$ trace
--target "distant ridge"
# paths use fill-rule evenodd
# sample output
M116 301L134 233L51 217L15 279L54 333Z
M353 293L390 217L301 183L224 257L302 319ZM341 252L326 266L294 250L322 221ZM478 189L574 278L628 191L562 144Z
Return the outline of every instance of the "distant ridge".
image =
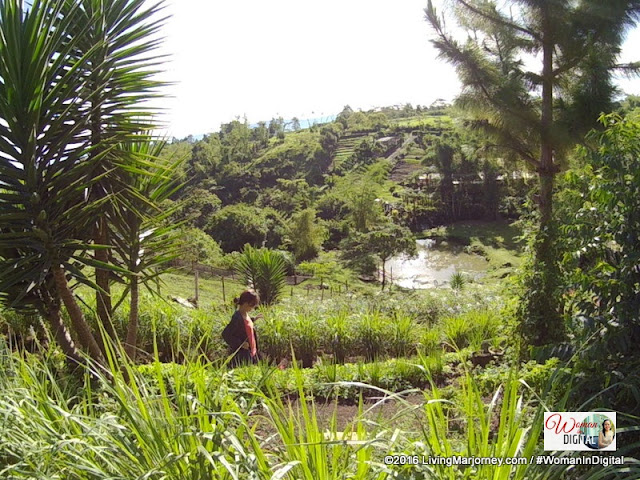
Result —
M309 118L299 119L300 125L300 129L307 129L314 125L328 123L333 121L337 118L337 114L331 114L331 115ZM207 135L214 132L208 132L210 133L190 134L180 138L174 138L174 140L179 141L188 139L190 137L192 141L196 142L202 140ZM291 125L293 117L290 119L285 119L285 131L292 131ZM259 122L249 124L251 129L258 127ZM265 122L268 126L270 120Z

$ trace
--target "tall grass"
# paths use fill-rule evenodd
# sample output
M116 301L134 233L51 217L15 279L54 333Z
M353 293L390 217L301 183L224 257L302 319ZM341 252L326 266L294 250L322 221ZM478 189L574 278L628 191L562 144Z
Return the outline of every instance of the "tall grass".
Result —
M21 479L302 479L471 478L485 479L564 478L569 467L525 466L486 466L471 468L436 466L390 466L381 461L386 454L490 456L529 456L539 453L542 404L513 374L487 403L470 374L464 373L453 401L447 399L433 382L424 392L424 402L416 405L403 398L408 392L395 393L358 382L338 382L340 387L374 389L379 403L394 403L399 407L393 418L372 420L370 414L376 405L365 404L361 396L352 418L339 428L337 412L327 419L321 416L314 401L306 397L304 371L295 367L286 372L297 389L297 401L290 401L280 394L274 375L277 371L265 365L238 370L253 376L252 384L238 380L235 371L222 370L191 361L169 368L156 360L140 369L110 354L108 373L87 370L83 377L69 377L51 357L11 353L3 342L0 346L0 478ZM606 478L637 478L638 466L630 463L622 469L608 468ZM399 430L399 419L414 417L413 429ZM419 363L403 366L421 371L429 381L428 366ZM586 477L603 478L601 467L586 472ZM625 444L625 429L618 429L619 444ZM371 377L384 377L380 367ZM563 408L562 401L546 408ZM639 446L626 444L627 453Z
M452 343L456 348L460 349L470 347L475 350L479 350L482 346L483 342L497 338L500 332L502 326L500 317L494 313L484 310L468 312L464 314L452 317L447 317L442 320L441 327L446 340Z

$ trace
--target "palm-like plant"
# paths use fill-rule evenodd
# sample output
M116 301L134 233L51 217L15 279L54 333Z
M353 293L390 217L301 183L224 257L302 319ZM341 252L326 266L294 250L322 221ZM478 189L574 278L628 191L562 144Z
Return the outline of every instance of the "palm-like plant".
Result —
M0 0L0 189L0 300L6 305L44 312L65 352L77 358L77 352L60 318L60 305L65 305L80 343L96 360L102 360L103 350L93 335L69 287L68 276L92 286L106 298L98 301L98 306L107 312L105 326L110 327L108 282L98 279L102 287L91 282L81 271L81 265L90 265L103 274L114 271L127 272L109 263L107 237L98 235L91 243L90 233L97 219L107 219L115 211L107 208L111 200L137 194L127 186L114 162L113 144L126 140L130 134L148 126L148 120L140 120L143 109L136 108L159 83L152 80L154 59L146 58L157 44L157 39L149 39L158 30L160 22L149 19L158 12L158 5L146 8L144 0L84 1L35 0L26 9L19 0ZM105 223L100 220L98 231L105 232ZM87 255L91 251L99 252L95 257Z
M118 165L119 156L104 153L119 143L126 142L132 135L147 131L154 126L148 101L158 95L157 89L163 84L154 77L161 58L153 52L159 43L158 32L164 20L158 15L162 8L162 2L150 3L143 0L65 0L65 11L76 11L76 22L72 23L70 33L74 37L79 52L86 57L81 68L87 79L81 92L83 98L91 107L89 119L90 141L92 147L88 158L102 157L100 161L94 163L89 175L93 181L89 189L90 199L98 200L116 193L118 199L128 190L127 175ZM96 304L98 317L111 337L116 338L111 322L112 306L109 269L97 267L96 271ZM92 236L95 244L110 245L109 224L116 216L121 203L111 201L96 213ZM110 250L103 249L95 251L95 260L104 265L111 263Z
M131 359L135 358L135 348L137 341L139 285L144 285L154 294L150 281L159 275L158 268L177 256L176 225L169 224L168 220L178 207L162 208L161 204L180 188L177 172L183 159L170 163L159 161L158 156L165 145L163 141L152 142L147 135L141 135L139 141L129 142L120 146L120 166L129 188L126 196L119 201L120 207L110 219L110 236L113 242L115 256L119 260L126 271L126 287L121 297L115 304L116 309L130 293L130 310L125 347L125 351Z
M239 274L243 276L247 284L257 291L262 302L268 305L275 303L281 296L286 284L286 263L284 257L278 252L264 248L256 249L246 244L236 267Z
M462 291L467 282L466 277L461 272L455 271L451 276L449 281L452 289L456 292Z
M75 10L71 9L63 16L61 7L54 2L34 1L29 11L24 11L20 0L8 0L0 3L0 150L1 154L0 175L3 191L0 197L0 297L5 304L27 308L49 309L47 316L56 332L64 327L59 320L59 305L56 298L61 298L69 313L80 342L97 359L101 358L101 352L69 288L66 273L70 272L80 280L86 281L77 266L88 258L80 253L90 249L84 232L100 202L89 202L85 196L87 170L101 157L87 158L90 146L86 120L91 111L80 95L86 82L77 67L86 59L78 56L75 39L68 35L69 26L75 21ZM73 352L73 345L66 341L63 347L67 352Z

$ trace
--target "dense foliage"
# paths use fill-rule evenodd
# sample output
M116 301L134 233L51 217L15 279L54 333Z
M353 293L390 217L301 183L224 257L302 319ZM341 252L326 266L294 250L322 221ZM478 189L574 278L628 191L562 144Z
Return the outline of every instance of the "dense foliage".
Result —
M640 123L637 116L624 119L616 114L601 118L606 131L590 135L591 142L579 152L580 166L567 173L562 194L564 223L562 230L565 241L564 267L566 272L566 282L568 309L578 345L585 343L580 353L591 392L604 385L620 384L614 395L631 408L637 404L635 388L638 364L637 346L640 339L640 237Z

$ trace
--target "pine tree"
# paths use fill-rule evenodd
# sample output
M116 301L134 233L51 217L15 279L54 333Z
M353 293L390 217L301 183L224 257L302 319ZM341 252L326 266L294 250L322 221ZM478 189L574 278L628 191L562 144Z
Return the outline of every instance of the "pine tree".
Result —
M453 64L462 83L462 92L455 103L467 113L469 126L481 129L495 140L495 146L515 152L537 172L539 179L538 203L539 223L534 244L534 265L523 310L527 319L525 338L534 344L541 345L556 342L564 337L556 284L559 279L553 217L553 198L554 178L565 163L567 152L586 131L596 124L599 109L608 110L615 90L612 85L612 74L617 67L634 71L634 65L617 65L625 30L635 23L640 13L640 1L556 0L512 0L508 9L498 7L496 2L481 0L452 0L456 18L468 35L465 42L458 41L448 32L430 0L425 11L427 20L435 34L432 41L444 59Z

